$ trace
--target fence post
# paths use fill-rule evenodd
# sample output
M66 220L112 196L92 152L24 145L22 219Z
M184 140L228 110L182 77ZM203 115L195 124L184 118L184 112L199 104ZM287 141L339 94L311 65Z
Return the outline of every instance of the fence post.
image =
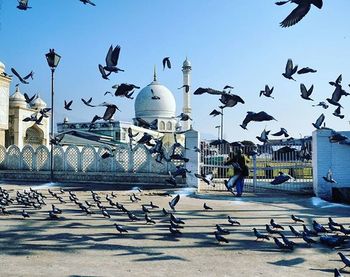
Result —
M253 190L254 194L256 192L257 180L257 166L256 155L254 155L252 156L253 160Z

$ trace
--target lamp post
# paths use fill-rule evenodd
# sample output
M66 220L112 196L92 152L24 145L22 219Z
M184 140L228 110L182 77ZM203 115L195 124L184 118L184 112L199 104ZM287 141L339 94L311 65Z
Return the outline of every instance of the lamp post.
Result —
M223 140L224 123L224 108L221 108L221 138L219 139Z
M54 136L54 74L55 70L59 63L61 58L61 56L56 53L54 49L50 49L48 53L44 56L46 56L47 62L51 70L51 117L50 136L51 140ZM50 177L51 183L53 180L54 158L53 153L53 145L50 141L51 146L50 157L51 162L50 165Z
M214 127L218 129L218 140L220 140L220 130L221 126L219 125L218 125Z

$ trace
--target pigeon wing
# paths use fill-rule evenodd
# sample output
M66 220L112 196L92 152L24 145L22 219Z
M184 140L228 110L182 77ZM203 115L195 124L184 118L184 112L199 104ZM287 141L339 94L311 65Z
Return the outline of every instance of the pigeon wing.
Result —
M279 24L284 28L292 26L299 22L309 11L311 7L311 4L309 3L305 3L307 4L299 4L284 20Z
M180 198L180 195L177 195L171 200L170 205L171 207L175 207L178 202Z
M112 52L112 54L111 59L114 66L116 66L118 63L120 51L121 47L118 45L117 45Z
M106 121L110 120L113 116L116 111L116 106L108 106L103 116L103 119Z
M113 46L111 45L106 56L105 61L105 62L108 67L110 66L114 66L112 58L113 48Z

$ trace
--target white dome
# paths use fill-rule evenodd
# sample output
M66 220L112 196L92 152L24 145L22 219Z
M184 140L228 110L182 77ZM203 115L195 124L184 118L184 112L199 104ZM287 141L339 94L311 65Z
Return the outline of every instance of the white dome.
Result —
M13 94L9 97L9 101L11 106L17 106L26 107L27 104L24 96L20 91L18 86L16 86L16 90L14 94Z
M40 95L38 95L38 96L32 103L32 107L35 108L39 109L46 108L47 106L46 102L43 101L40 97Z
M142 89L138 94L135 100L134 108L135 110L135 117L139 117L143 119L168 118L174 118L176 111L176 104L175 99L171 91L167 88L156 81L153 81L152 83ZM160 99L152 99L153 96L152 89L154 93L154 96L158 96Z
M5 66L0 60L0 73L3 73L5 70Z
M191 67L191 63L187 58L186 56L186 60L183 62L183 66L184 68L187 67Z

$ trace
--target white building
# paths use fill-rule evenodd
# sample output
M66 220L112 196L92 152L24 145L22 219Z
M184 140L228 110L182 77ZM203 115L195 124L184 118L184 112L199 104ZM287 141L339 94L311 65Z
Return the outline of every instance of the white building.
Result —
M134 108L135 116L132 123L119 121L101 122L95 123L95 128L90 130L90 122L82 122L70 123L67 118L63 123L57 123L59 133L74 130L77 136L79 131L85 132L90 132L106 136L113 143L129 143L128 131L129 126L134 133L139 133L135 140L140 139L145 131L156 138L163 137L163 145L168 146L174 144L174 135L175 131L187 131L191 128L190 120L183 122L176 118L176 102L173 93L165 86L157 80L156 72L154 72L153 81L139 91L134 103ZM186 57L182 68L184 84L190 86L191 65ZM182 111L192 117L191 113L190 98L191 91L186 92L184 87L183 94L183 107ZM152 130L146 129L138 125L137 117L149 123L157 119L157 130ZM70 138L70 140L63 140L64 143L71 144L79 144L80 139L74 139ZM184 144L184 135L177 135L178 142Z
M24 96L21 92L18 85L13 95L9 96L10 84L12 79L9 75L5 73L5 65L0 62L0 145L7 147L10 145L15 144L21 149L24 145L29 144L35 147L39 145L49 145L49 121L50 117L44 117L40 125L35 123L34 121L24 122L23 119L37 113L42 109L47 107L45 102L39 96L29 105L27 104Z

